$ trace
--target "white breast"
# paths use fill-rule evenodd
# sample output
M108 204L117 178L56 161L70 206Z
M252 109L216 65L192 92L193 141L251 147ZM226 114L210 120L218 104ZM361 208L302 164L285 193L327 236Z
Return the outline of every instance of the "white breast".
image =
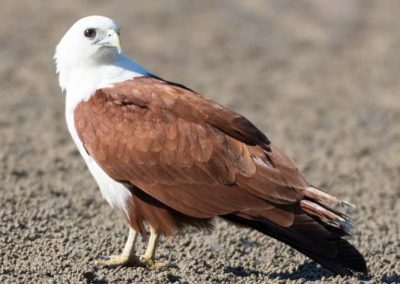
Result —
M77 133L74 123L73 111L66 111L66 118L69 131L79 151L86 163L90 171L97 183L99 187L103 197L111 206L123 211L129 217L127 202L130 198L131 194L129 190L122 184L114 180L105 173L92 157L88 155Z
M103 196L110 205L119 209L129 216L127 202L130 198L131 194L129 190L122 184L114 180L103 171L93 158L88 155L77 133L74 122L74 111L77 105L82 101L88 100L95 92L99 88L112 86L112 84L131 79L148 74L148 71L122 54L114 65L94 66L85 66L85 68L77 68L68 76L69 80L66 89L66 119L69 131L79 151L86 163L91 173L95 179L100 189Z

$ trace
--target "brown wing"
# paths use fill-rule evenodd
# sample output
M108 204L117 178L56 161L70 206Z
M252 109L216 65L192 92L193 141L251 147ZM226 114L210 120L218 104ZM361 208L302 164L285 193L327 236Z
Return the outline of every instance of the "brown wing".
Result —
M189 216L204 218L240 211L250 211L268 212L264 215L287 227L293 220L292 210L275 208L279 204L293 204L302 199L308 185L291 160L270 143L263 133L244 117L192 91L156 78L140 77L114 85L112 88L100 89L90 99L79 104L74 113L76 129L87 151L107 173L116 180L133 184L163 203Z
M155 78L143 77L117 84L111 88L98 90L88 101L82 102L76 107L74 114L76 129L86 149L108 175L118 181L134 185L139 190L135 195L138 199L137 206L145 205L138 223L164 220L169 226L159 226L159 230L171 235L170 225L178 223L163 211L172 212L171 208L180 212L185 220L212 217L220 215L227 220L253 228L284 242L339 274L347 274L349 269L366 273L367 267L361 253L340 236L351 233L353 223L347 216L333 207L344 204L333 197L309 185L299 173L292 161L267 140L264 134L242 116L207 99L184 87ZM139 194L146 194L157 201L150 206L140 198ZM145 213L152 218L145 219ZM163 206L157 207L159 201Z

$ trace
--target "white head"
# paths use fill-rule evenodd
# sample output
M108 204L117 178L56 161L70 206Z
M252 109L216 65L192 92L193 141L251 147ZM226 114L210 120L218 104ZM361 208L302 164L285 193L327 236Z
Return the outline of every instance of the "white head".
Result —
M121 51L119 36L119 26L111 19L101 16L90 16L78 20L65 34L57 46L54 58L56 63L60 86L64 89L68 83L70 73L74 70L82 66L95 65L102 65L113 62L119 55Z

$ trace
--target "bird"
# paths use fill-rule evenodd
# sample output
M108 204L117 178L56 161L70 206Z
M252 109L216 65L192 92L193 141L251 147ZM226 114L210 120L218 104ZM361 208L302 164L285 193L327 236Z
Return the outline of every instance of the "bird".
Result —
M365 257L345 238L354 232L353 220L345 211L351 204L337 198L310 184L301 173L293 161L268 139L266 135L242 115L210 99L183 85L166 80L154 74L129 57L122 51L120 41L120 27L114 20L103 16L88 16L77 21L69 28L56 47L54 57L60 87L65 96L65 113L68 130L89 170L97 183L105 200L121 214L128 224L129 234L121 254L101 257L95 261L97 265L110 267L144 265L150 268L159 268L163 266L156 261L155 255L159 237L163 235L173 237L187 227L212 230L214 219L220 218L231 224L250 228L283 242L336 274L347 275L355 272L368 273ZM148 243L143 256L136 255L135 242L139 236Z

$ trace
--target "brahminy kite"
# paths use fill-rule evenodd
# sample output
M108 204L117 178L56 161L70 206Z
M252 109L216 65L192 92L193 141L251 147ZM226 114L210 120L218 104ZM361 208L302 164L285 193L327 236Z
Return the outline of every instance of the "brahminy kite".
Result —
M366 261L356 248L343 238L353 232L352 219L341 210L351 205L310 185L298 170L295 164L255 126L243 116L182 85L165 80L153 74L132 60L122 52L120 44L120 28L113 20L102 16L91 16L79 20L69 29L56 47L55 58L60 87L66 93L66 119L69 131L79 151L108 203L122 212L129 225L129 235L122 254L103 258L96 262L101 265L112 266L140 264L156 267L155 258L156 245L160 235L172 236L185 227L210 228L215 217L252 228L285 243L336 273L347 274L353 271L367 273ZM151 230L147 248L141 259L135 255L134 243L139 233L146 240L145 224Z

